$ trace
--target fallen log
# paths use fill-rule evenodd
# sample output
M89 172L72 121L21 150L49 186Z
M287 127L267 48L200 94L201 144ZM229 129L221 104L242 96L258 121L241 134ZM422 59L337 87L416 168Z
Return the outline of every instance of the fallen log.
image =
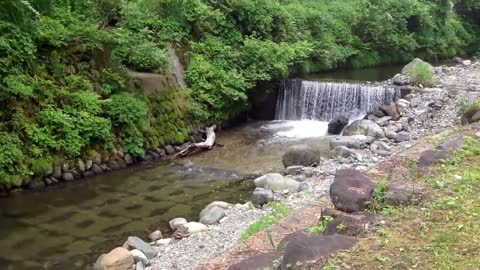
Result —
M211 148L215 145L216 135L214 131L216 127L214 124L212 127L207 127L206 130L206 134L207 138L204 142L194 143L190 144L187 148L177 153L173 158L174 159L181 157L184 157L199 150L211 150Z

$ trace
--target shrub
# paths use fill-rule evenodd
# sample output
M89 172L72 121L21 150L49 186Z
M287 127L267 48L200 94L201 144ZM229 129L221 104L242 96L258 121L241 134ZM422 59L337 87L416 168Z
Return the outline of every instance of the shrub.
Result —
M21 149L21 142L19 138L16 134L4 132L0 132L0 175L3 173L9 174L13 174L18 173L21 169L22 165L22 161L24 157L24 155Z
M425 86L426 87L432 87L433 85L433 72L429 66L425 63L420 63L416 65L409 71L409 75L411 78L412 83L417 84L421 84Z
M168 70L169 64L167 57L165 52L157 47L154 43L149 42L145 42L141 44L132 48L128 58L127 64L133 67L136 71L155 72L163 72Z

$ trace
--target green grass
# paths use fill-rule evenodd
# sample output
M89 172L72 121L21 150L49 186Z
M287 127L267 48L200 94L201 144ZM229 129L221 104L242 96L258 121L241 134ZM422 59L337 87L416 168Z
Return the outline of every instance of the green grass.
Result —
M442 269L480 269L480 143L475 139L467 137L465 147L454 154L454 161L442 164L439 168L438 173L433 177L422 179L431 190L431 198L420 207L409 206L405 207L386 207L381 212L389 221L389 226L379 229L367 241L362 241L353 251L340 253L329 260L323 269L337 269L347 265L353 269Z
M267 229L274 224L285 217L289 215L290 210L287 206L282 203L278 202L271 202L267 205L271 208L272 213L262 217L256 222L248 227L242 234L239 239L245 240L249 238L259 232Z
M316 234L323 234L328 225L333 219L332 217L328 216L324 216L323 218L322 216L321 222L318 224L309 228L308 231L309 233Z

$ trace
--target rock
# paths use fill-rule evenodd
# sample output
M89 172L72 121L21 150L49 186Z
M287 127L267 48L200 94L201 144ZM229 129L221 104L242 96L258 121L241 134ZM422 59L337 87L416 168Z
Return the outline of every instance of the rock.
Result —
M92 171L86 171L82 173L83 177L85 177L85 178L94 176L96 174Z
M474 122L478 122L480 119L480 111L478 111L472 116L471 121Z
M132 157L132 156L128 153L124 155L124 160L126 164L126 165L130 165L134 163L134 161Z
M274 195L272 191L267 189L257 187L254 191L252 195L252 201L253 205L259 208L260 208L265 204L266 204L271 201L274 201Z
M396 141L397 139L398 134L395 132L388 130L386 130L385 133L386 138Z
M390 116L385 116L383 117L382 117L376 120L375 123L376 123L380 126L382 127L388 124L388 122L393 118Z
M284 172L285 175L303 175L307 178L309 178L313 176L315 172L314 170L315 169L311 167L295 166L289 166L291 167L287 167Z
M381 138L385 137L384 133L380 126L372 121L368 120L356 120L344 129L343 134L345 136L359 135L363 135L372 137L377 138Z
M65 172L62 176L62 180L67 182L72 181L75 179L74 175L72 173L68 172L66 174Z
M169 225L172 230L173 231L177 230L180 226L187 224L187 220L185 218L179 217L180 218L175 218L169 221Z
M463 63L464 60L462 58L458 57L454 57L453 60L455 62L460 64Z
M96 270L103 270L102 262L103 258L106 254L101 254L97 259L94 265L93 269Z
M375 183L371 181L368 177L364 175L359 171L352 169L347 169L343 170L338 170L334 180L330 188L330 195L332 202L336 208L347 213L360 211L364 209L366 205L370 202L372 193L375 187Z
M214 207L214 206L226 209L230 206L232 205L228 203L223 201L215 201L213 202L212 202L205 207L206 208L210 207Z
M149 238L151 241L155 241L163 238L162 234L160 230L157 230L149 234Z
M108 166L106 164L102 163L101 165L100 163L100 167L104 172L108 172L113 170Z
M398 180L388 184L386 192L384 198L386 202L393 205L402 206L421 203L420 202L427 197L428 191L424 184L419 182L415 182L411 180Z
M382 106L382 109L387 115L388 116L392 117L393 120L398 120L400 117L400 115L397 109L397 108L396 104L392 102L392 103Z
M169 145L167 145L166 147L165 145L165 150L168 155L174 154L176 152L173 146Z
M97 164L93 164L92 166L92 170L91 168L92 172L94 172L96 174L102 174L104 172L102 168L98 165Z
M214 207L207 207L201 211L199 216L200 216L199 222L203 224L208 225L214 224L216 223L225 216L225 209L217 206L212 206Z
M438 164L442 161L447 161L452 159L452 158L448 151L444 150L427 150L423 152L422 151L419 162L419 168L433 167L434 166Z
M175 239L179 239L179 240L187 237L191 235L190 234L187 227L184 225L183 225L179 227L178 228L174 233L172 236Z
M472 65L472 64L471 60L466 60L462 61L462 63L463 66L468 66Z
M411 136L410 133L406 132L407 131L403 131L396 134L398 135L395 137L395 141L398 142L410 141L411 140Z
M160 148L156 148L156 152L161 156L159 157L165 157L167 154L165 150L165 149Z
M95 157L93 159L93 163L99 165L102 163L102 157L100 153L95 153Z
M227 269L230 270L260 270L273 269L274 261L279 259L280 257L281 256L274 252L270 252L268 253L267 253L256 255L241 261L241 262L232 265Z
M354 135L350 136L341 136L334 138L331 139L329 143L332 150L340 146L344 146L348 148L352 148L359 149L365 148L371 143L374 141L374 138L363 135Z
M82 172L86 171L86 166L82 159L78 159L77 162L77 168Z
M342 130L348 125L349 121L348 117L344 116L339 116L330 121L328 125L328 133L332 134L337 135L341 134Z
M352 150L345 146L339 146L332 150L334 156L336 157L340 157L347 158L352 156L355 157L357 156L357 153L353 150Z
M465 125L466 124L477 122L479 120L474 120L474 115L475 117L475 119L480 118L480 106L471 106L469 109L464 112L461 118L461 123Z
M116 170L120 169L120 165L114 160L108 160L107 159L106 164L111 170Z
M402 71L400 72L404 75L409 75L409 74L416 66L421 65L425 65L433 71L433 66L430 64L418 58L414 58L410 63L403 67Z
M53 180L49 177L45 178L43 180L46 186L47 184L47 186L50 185L54 184Z
M300 189L301 183L295 180L288 178L284 178L280 180L268 179L267 180L265 184L265 188L274 191L272 192L277 192L281 193L286 192L294 193L299 191Z
M132 249L137 249L144 253L149 260L154 258L157 253L155 249L149 244L145 242L141 239L138 237L134 236L130 236L127 240L127 245Z
M393 84L398 86L402 86L409 85L411 81L409 76L402 74L397 74L391 79L393 80Z
M308 262L317 261L330 256L341 250L349 250L357 243L357 239L353 237L338 235L321 235L301 233L295 233L289 240L285 247L281 268L282 270L287 269L318 269L316 268L310 268L305 264ZM302 268L298 267L302 263Z
M85 163L85 168L86 170L90 170L92 168L93 164L93 160L87 160Z
M280 180L284 178L281 174L275 173L269 173L255 179L254 182L254 183L256 187L265 187L265 182L266 184L267 179Z
M386 143L382 141L374 141L376 142L372 143L370 147L371 151L381 150L384 151L391 151L391 147Z
M140 261L138 261L135 266L135 270L145 270L144 264Z
M70 167L68 163L69 162L65 162L62 166L62 172L67 173L65 172L69 172Z
M70 173L74 176L74 179L78 179L82 178L82 173L77 169L72 169L71 171L70 169Z
M53 171L52 176L58 179L60 179L62 176L62 170L61 166L57 165L58 166L54 166L54 170Z
M320 222L324 222L328 216L331 219L325 229L323 233L325 235L335 235L335 234L359 237L366 237L369 232L377 226L385 222L378 217L378 216L372 213L366 213L362 212L350 213L350 214L327 208L322 211Z
M185 226L187 228L188 232L188 233L192 234L208 230L208 227L205 225L201 223L195 222L189 222L186 224L182 226Z
M100 266L101 265L100 269L105 270L129 270L133 268L134 262L134 258L128 250L121 247L117 247L101 258Z
M391 152L383 150L376 150L375 153L376 154L380 156L384 156L384 157L386 156L390 156L391 154Z
M28 189L35 190L40 190L44 188L45 188L46 184L44 181L38 180L33 180L28 183Z
M173 238L163 238L165 239L161 239L157 241L156 242L157 245L169 245L171 243L172 239Z
M320 164L320 152L311 148L311 147L304 145L296 146L292 147L283 155L282 160L283 164L285 168L292 166L298 165L305 166L316 166Z
M462 149L464 146L464 138L462 137L458 137L448 140L447 140L439 144L436 148L436 149L441 150L448 150L446 151L458 150Z
M149 265L149 260L143 252L137 249L133 249L135 250L131 250L130 253L132 254L135 263L140 262L145 266Z
M302 175L296 175L288 177L294 180L299 182L303 182L306 181L307 178L306 175L300 174Z

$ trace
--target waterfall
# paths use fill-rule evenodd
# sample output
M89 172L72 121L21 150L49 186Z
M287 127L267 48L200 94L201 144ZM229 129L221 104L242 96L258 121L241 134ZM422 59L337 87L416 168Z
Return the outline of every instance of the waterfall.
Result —
M395 100L398 95L393 87L362 85L363 84L340 83L336 83L312 81L306 81L298 79L284 81L279 90L276 111L276 120L300 120L304 119L328 121L338 116L343 115L350 118L378 110L382 106Z

